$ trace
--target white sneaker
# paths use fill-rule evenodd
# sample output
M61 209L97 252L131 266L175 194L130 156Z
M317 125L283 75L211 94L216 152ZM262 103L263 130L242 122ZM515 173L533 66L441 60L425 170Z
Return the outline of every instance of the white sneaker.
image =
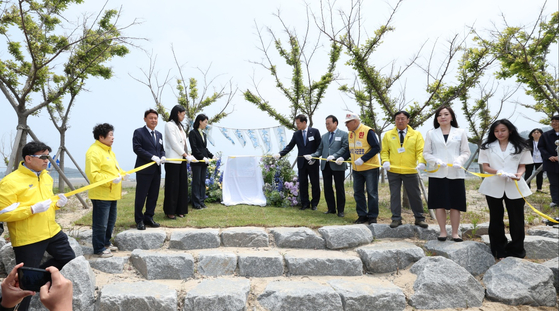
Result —
M116 245L111 244L104 247L107 247L105 248L111 251L118 251L118 247L114 246Z
M102 258L106 258L113 257L113 255L109 249L105 249L103 252L95 254L98 257Z

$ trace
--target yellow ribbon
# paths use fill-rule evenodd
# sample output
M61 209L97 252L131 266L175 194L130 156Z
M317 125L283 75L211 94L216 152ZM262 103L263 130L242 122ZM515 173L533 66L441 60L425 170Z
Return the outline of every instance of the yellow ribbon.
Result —
M120 176L114 176L88 185L71 191L65 194L66 198L67 197L86 191L107 183L111 182ZM151 162L144 165L135 168L131 170L126 172L126 176L144 169L156 163L157 162ZM166 159L166 161L187 161L187 159L178 159L172 158L174 159ZM56 195L50 198L53 202L57 202L60 198ZM204 162L195 159L195 160L191 162ZM216 160L210 159L211 162Z

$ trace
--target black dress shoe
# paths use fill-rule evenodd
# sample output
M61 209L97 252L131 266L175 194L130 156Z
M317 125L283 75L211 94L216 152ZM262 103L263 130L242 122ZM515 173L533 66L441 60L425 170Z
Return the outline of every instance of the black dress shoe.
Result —
M344 212L341 212L336 215L339 217L344 217L345 216Z
M373 217L369 217L367 223L370 224L377 223L377 218Z
M144 221L144 224L150 227L155 228L160 227L160 224L155 222L153 219L149 219Z
M309 206L303 206L299 209L301 210L305 210L309 208Z
M324 212L324 214L334 214L337 212L333 211L328 211Z
M203 208L200 206L193 206L193 208L199 210Z
M201 205L202 206L200 207L204 209L208 207L203 203Z
M141 222L137 223L137 226L136 226L138 230L144 230L146 229L143 221L139 221Z
M357 220L353 222L355 223L353 224L361 224L366 223L368 222L368 218L365 216L359 216Z
M317 205L312 205L311 210L317 210Z

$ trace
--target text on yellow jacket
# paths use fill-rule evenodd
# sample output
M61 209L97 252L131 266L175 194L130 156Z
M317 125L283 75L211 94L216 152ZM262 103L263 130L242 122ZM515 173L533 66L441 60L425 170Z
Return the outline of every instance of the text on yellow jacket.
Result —
M403 145L401 147L398 130L396 127L386 133L382 139L381 158L382 163L387 161L390 162L390 172L401 174L417 174L416 166L420 163L426 163L423 157L424 140L420 132L414 130L408 125Z

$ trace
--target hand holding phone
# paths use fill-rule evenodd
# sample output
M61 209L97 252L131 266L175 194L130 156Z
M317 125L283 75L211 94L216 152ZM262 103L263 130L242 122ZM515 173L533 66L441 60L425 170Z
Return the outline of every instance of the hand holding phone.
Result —
M6 308L11 308L15 306L19 303L27 296L36 294L32 291L23 290L19 286L18 278L16 275L19 268L23 266L23 263L19 263L21 264L16 265L8 275L1 283L2 295L1 305Z
M41 287L42 286L51 281L51 273L44 269L34 268L22 266L17 270L18 272L19 288L36 292L39 292Z
M51 273L52 282L48 283L41 288L40 293L40 299L44 306L51 310L72 310L73 290L73 286L72 282L63 276L55 266L46 267L47 272Z

